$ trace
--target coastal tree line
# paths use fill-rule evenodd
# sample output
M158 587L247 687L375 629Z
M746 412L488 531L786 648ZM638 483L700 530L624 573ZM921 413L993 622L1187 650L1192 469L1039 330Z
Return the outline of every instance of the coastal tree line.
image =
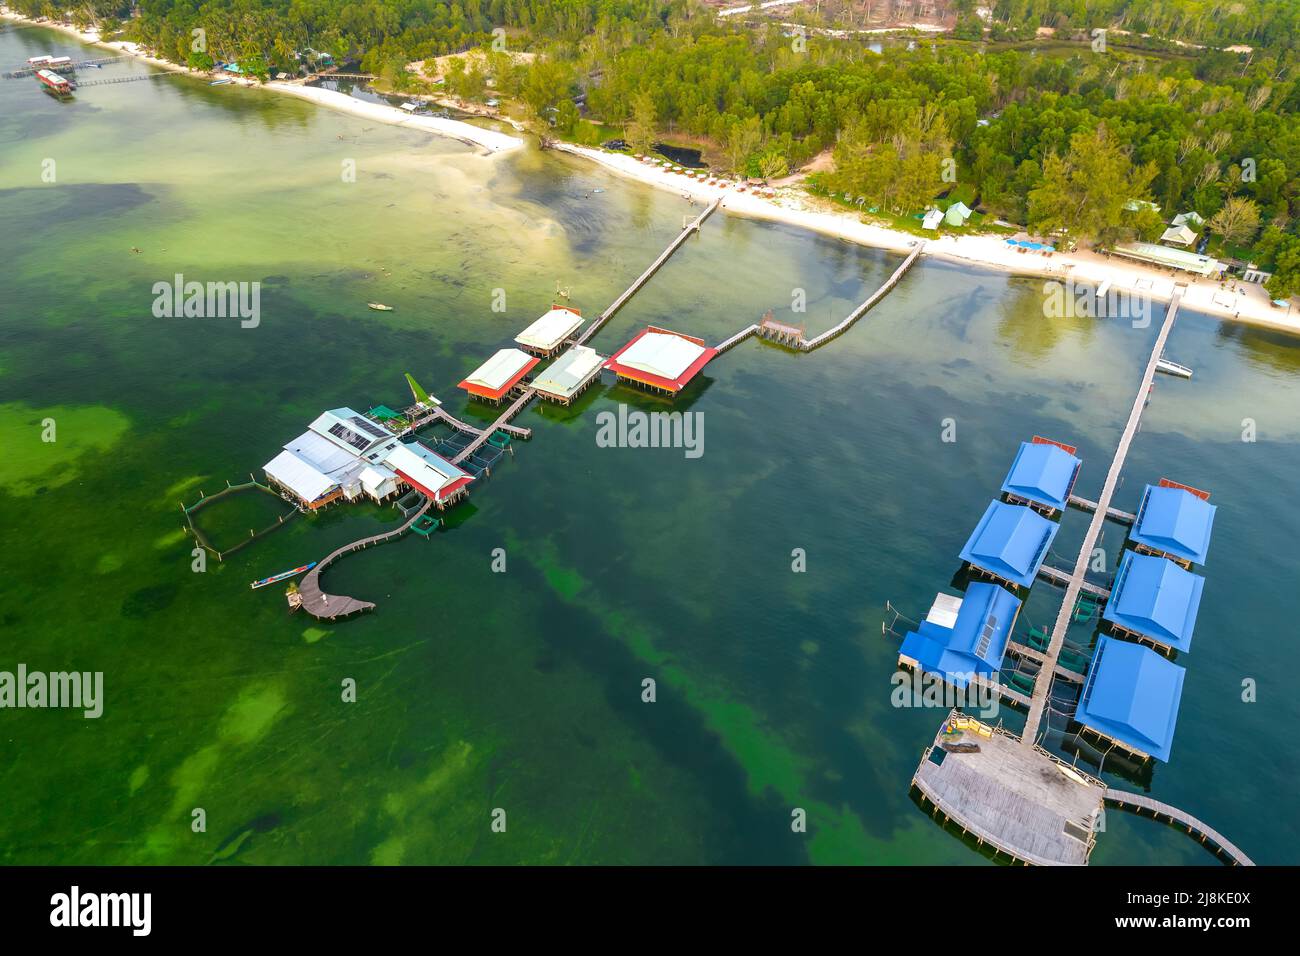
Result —
M1046 53L924 38L871 52L860 39L792 35L778 24L721 21L694 0L372 0L359 4L333 0L138 0L132 7L94 0L88 10L110 23L117 16L129 37L178 62L192 62L191 30L206 29L209 54L259 72L317 52L354 60L398 86L413 83L407 62L478 48L490 52L452 65L444 88L465 98L507 97L520 103L536 124L567 137L584 118L622 128L635 148L664 138L701 147L711 163L748 175L779 176L827 153L835 162L818 180L829 193L893 215L909 215L944 194L957 195L994 217L1092 242L1152 236L1177 212L1197 211L1236 249L1255 248L1278 267L1271 289L1280 296L1300 292L1300 121L1295 49L1271 43L1274 27L1300 8L1300 0L1252 0L1225 6L1164 1L1143 13L1119 0L1067 4L1059 0L1006 0L993 6L995 22L1084 22L1123 23L1126 29L1175 29L1204 40L1253 42L1261 47L1249 55L1203 50L1184 56L1092 51L1086 44ZM540 55L525 62L491 50L493 41ZM48 0L12 0L15 6L48 10ZM1223 11L1222 15L1190 17L1191 10Z

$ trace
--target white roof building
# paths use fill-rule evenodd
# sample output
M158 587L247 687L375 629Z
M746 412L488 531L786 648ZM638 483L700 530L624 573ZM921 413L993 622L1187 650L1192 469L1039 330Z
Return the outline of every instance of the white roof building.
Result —
M937 230L940 223L944 220L945 216L944 211L937 209L932 209L925 212L922 222L922 228L926 230Z
M617 356L619 364L665 379L676 380L706 351L704 346L678 335L653 331L648 331Z
M605 359L593 349L586 346L575 345L562 355L533 381L533 386L538 392L565 402L581 391L599 374Z
M462 386L471 385L487 391L498 392L508 387L532 365L538 361L519 349L508 348L501 350L468 375L462 382Z
M381 500L396 491L399 479L396 473L383 464L366 465L360 473L359 478L363 490L374 499Z
M264 466L264 471L269 477L308 504L316 501L339 487L339 482L321 472L312 465L287 450L282 452Z
M1199 229L1204 223L1204 219L1196 211L1189 211L1191 212L1181 213L1174 218L1172 222L1172 226L1178 226L1187 225L1195 229Z
M1196 241L1197 235L1191 228L1184 224L1169 227L1160 237L1160 241L1187 247Z
M424 493L431 494L436 501L441 500L444 495L463 485L462 479L470 478L468 474L418 443L405 444L399 442L388 454L384 462L385 467Z
M516 336L515 341L526 349L548 355L553 352L582 325L583 320L578 311L559 306L553 306L549 311Z
M382 441L393 438L392 433L347 406L324 412L309 425L310 430L356 456L360 456Z

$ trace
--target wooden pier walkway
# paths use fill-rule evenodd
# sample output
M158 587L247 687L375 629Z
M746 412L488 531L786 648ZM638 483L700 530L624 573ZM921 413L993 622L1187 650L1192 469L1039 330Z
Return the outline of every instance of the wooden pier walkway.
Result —
M1235 865L1254 866L1254 862L1236 846L1211 827L1190 814L1170 805L1144 795L1108 788L1104 795L1106 801L1140 815L1145 811L1155 818L1181 827L1215 852Z
M491 436L497 430L506 428L510 420L537 396L535 389L528 388L520 394L492 425L477 434L473 440L452 459L452 464L458 464L478 450Z
M1031 705L1021 740L1022 746L1034 748L1037 744L1043 715L1050 693L1051 677L1054 673L1084 580L1097 541L1102 529L1128 453L1148 401L1156 370L1176 319L1184 288L1179 286L1175 291L1154 344L1139 387L1077 558L1073 572L1070 576L1065 595L1054 626L1045 660L1044 673L1035 683Z
M1069 572L1044 564L1038 569L1038 576L1055 584L1068 588L1071 584L1072 576ZM1079 589L1082 591L1103 599L1108 599L1111 593L1110 589L1085 580L1080 582Z
M78 90L92 87L150 80L166 77L181 76L178 72L165 70L147 74L136 74L77 82L73 90Z
M574 340L574 344L584 345L596 334L606 321L619 311L649 280L689 237L699 231L703 223L721 204L722 196L712 202L697 218L683 228L681 232L650 265L616 300L594 319L586 329Z
M924 241L919 241L909 254L891 275L873 294L833 327L810 339L803 337L799 329L768 321L767 316L762 322L749 325L721 342L716 348L719 354L724 353L752 336L768 339L799 351L809 352L832 340L845 332L892 290L920 256L924 247Z
M330 595L323 592L319 584L319 576L328 565L342 556L364 548L394 540L407 532L433 506L433 499L426 498L425 503L398 528L393 530L354 541L337 549L318 562L316 566L304 576L299 587L302 608L318 619L332 620L375 608L374 603L345 596Z
M85 60L66 64L54 72L61 72L68 69L74 70L80 68L101 66L105 64L135 58L126 54ZM6 72L2 75L7 79L13 79L34 76L38 70L47 68L44 66L31 66Z
M439 420L447 424L453 429L476 437L485 434L490 437L492 431L499 428L513 437L524 439L530 439L533 431L529 428L499 421L486 430L482 429L456 418L439 406L434 409L428 420Z
M920 256L926 243L922 240L917 242L914 248L890 277L877 289L875 293L855 309L838 324L809 340L802 340L799 347L803 352L811 351L832 340L846 331L891 291Z
M1106 517L1112 520L1131 525L1136 522L1136 514L1120 510L1109 506L1106 510ZM1069 505L1088 512L1096 512L1098 507L1097 502L1071 494L1068 500Z
M1007 647L1008 652L1018 656L1023 657L1041 665L1045 662L1045 653L1015 641L1009 641ZM1069 670L1058 664L1055 668L1055 677L1074 683L1083 683L1084 675ZM1030 702L1026 697L1026 708Z

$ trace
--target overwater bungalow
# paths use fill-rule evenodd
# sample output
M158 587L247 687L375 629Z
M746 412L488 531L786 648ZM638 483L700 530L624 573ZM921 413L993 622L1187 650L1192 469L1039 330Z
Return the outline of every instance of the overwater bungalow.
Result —
M975 570L1014 587L1030 587L1060 526L1028 507L994 500L988 507L960 553L960 557Z
M1121 559L1109 599L1102 616L1117 632L1163 648L1185 651L1189 650L1205 579L1162 557L1126 551Z
M388 453L384 463L399 478L412 488L430 498L439 509L445 508L467 494L469 485L475 478L418 442L400 443Z
M1012 503L1023 503L1042 511L1050 516L1064 509L1067 505L1081 466L1081 460L1076 456L1074 447L1035 436L1030 442L1022 442L1001 490Z
M543 399L567 405L597 380L606 359L592 348L577 344L564 353L549 367L538 375L533 382L533 387Z
M1186 670L1150 648L1104 636L1099 641L1074 718L1096 736L1113 743L1141 758L1154 757L1167 763L1171 750Z
M1157 486L1146 485L1130 537L1139 551L1170 557L1185 566L1204 563L1208 550L1216 508L1208 503L1209 493L1162 479Z
M939 677L956 687L965 688L976 676L993 680L1000 670L1009 639L1021 606L1021 601L1002 587L986 582L971 583L963 599L939 593L926 618L916 630L908 633L900 646L899 663Z
M548 358L555 354L563 347L564 343L582 325L583 320L578 310L562 306L553 306L550 310L517 335L514 340L526 350L536 355Z
M518 349L508 348L501 350L467 376L458 385L473 396L497 404L514 389L541 360Z
M619 379L662 394L677 395L717 353L716 349L707 346L703 340L666 329L651 326L644 329L618 351L605 363L605 367L615 372Z

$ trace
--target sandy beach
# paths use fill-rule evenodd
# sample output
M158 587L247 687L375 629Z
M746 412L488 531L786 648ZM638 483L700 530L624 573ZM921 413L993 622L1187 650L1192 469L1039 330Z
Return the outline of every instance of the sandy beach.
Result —
M452 138L472 146L480 147L490 153L505 152L522 147L526 143L523 139L467 123L439 117L414 115L395 107L360 100L340 92L289 82L271 82L262 84L253 79L222 74L222 78L249 88L261 88L310 100L318 105L388 124L423 130ZM85 43L120 52L162 69L174 72L193 74L189 69L178 64L149 55L136 44L128 41L106 41L95 31L82 31L73 26L49 21L34 21L0 5L0 16L61 32Z
M1139 263L1092 252L1020 253L1000 235L942 235L926 238L925 255L1021 275L1096 285L1109 281L1116 291L1145 295L1156 301L1170 301L1177 283L1186 283L1182 304L1188 309L1227 319L1300 333L1300 313L1274 306L1262 285L1238 281L1226 283L1144 266ZM559 142L553 148L596 162L617 174L705 202L724 195L721 208L731 213L785 223L861 244L904 253L919 237L862 221L858 215L837 208L794 187L778 188L774 199L736 190L735 185L713 186L635 159L629 155Z
M358 99L342 92L297 83L276 81L265 84L264 88L309 100L319 105L392 125L421 130L453 138L469 145L480 147L492 153L506 152L526 145L523 139L500 132L460 121L430 115L414 115L399 108Z
M1261 285L1241 282L1219 282L1086 251L1067 253L1020 252L998 235L939 235L926 238L925 255L1022 275L1097 285L1109 281L1113 289L1168 302L1179 282L1187 285L1182 302L1189 310L1300 334L1300 310L1275 307ZM635 159L631 155L558 142L552 148L598 164L618 175L705 202L724 195L722 209L730 213L794 225L858 244L904 252L917 240L917 236L862 221L860 216L813 197L796 186L780 187L772 198L737 190L734 185L710 185ZM307 99L315 104L384 123L427 131L452 138L494 154L508 152L526 145L522 138L451 119L417 115L387 105L360 100L340 92L289 82L259 83L235 77L237 83ZM163 69L189 73L188 69L144 53L134 42L102 40L97 34L63 24L43 21L37 25L64 32L84 42L116 50ZM0 14L15 20L34 22L0 5Z

